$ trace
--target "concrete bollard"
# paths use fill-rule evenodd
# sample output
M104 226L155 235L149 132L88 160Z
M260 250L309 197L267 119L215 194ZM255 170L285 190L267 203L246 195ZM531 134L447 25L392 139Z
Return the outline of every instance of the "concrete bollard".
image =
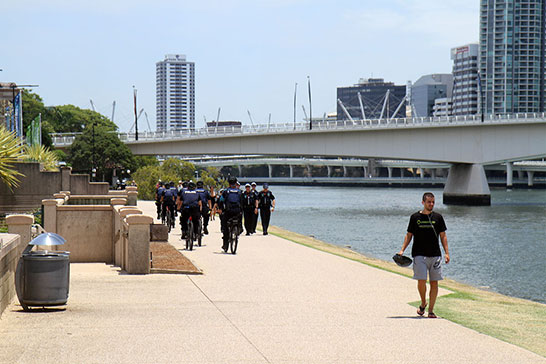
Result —
M133 214L126 217L126 221L128 225L128 233L127 262L126 271L130 274L150 274L150 226L153 222L153 218L150 216Z
M12 234L16 234L20 236L20 240L21 246L26 246L32 239L32 225L34 222L34 217L31 215L24 215L10 215L6 217L6 223L8 226L8 233Z
M110 199L110 203L112 206L116 206L120 205L124 206L127 204L127 200L126 198L116 197Z
M55 233L57 232L57 213L58 199L46 199L41 201L44 208L43 225L45 231Z
M127 205L130 206L137 206L138 193L135 189L135 191L128 191L127 194Z

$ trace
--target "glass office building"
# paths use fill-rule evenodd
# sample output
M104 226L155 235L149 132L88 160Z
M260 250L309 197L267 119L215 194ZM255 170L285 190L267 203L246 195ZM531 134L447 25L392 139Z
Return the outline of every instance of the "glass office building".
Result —
M348 87L337 87L337 116L338 120L349 120L343 108L344 107L354 120L367 119L378 119L382 116L384 118L402 118L406 117L406 112L405 107L406 85L396 85L391 82L386 82L381 78L371 78L367 79L360 79L358 84ZM360 93L360 100L358 95ZM362 99L362 106L360 102ZM339 100L343 106L340 105Z
M521 113L526 112L544 112L545 76L545 30L546 7L544 0L481 0L480 15L480 76L481 82L480 101L483 105L485 114Z
M164 61L156 62L156 107L157 131L186 130L195 128L195 67L194 62L187 62L185 55L166 55Z

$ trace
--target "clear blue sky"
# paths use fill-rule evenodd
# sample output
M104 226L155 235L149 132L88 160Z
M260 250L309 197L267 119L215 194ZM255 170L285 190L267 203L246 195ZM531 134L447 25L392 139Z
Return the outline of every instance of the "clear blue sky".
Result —
M428 73L451 72L450 48L479 40L479 0L349 0L327 1L318 0L158 1L97 0L91 1L69 0L19 0L0 2L3 32L0 51L0 81L39 85L38 91L47 105L70 104L90 108L89 98L93 100L100 112L109 116L113 99L117 102L115 121L124 132L132 125L132 85L138 87L138 108L145 108L155 131L155 63L171 53L187 54L188 60L196 62L196 125L204 126L203 115L209 120L215 119L218 107L222 108L220 119L249 122L247 110L251 111L255 122L266 123L270 112L273 122L292 122L294 83L298 83L298 121L303 118L301 103L307 105L307 75L311 77L314 117L336 109L336 87L355 84L360 77L379 77L402 84ZM146 129L144 117L139 123L139 130Z

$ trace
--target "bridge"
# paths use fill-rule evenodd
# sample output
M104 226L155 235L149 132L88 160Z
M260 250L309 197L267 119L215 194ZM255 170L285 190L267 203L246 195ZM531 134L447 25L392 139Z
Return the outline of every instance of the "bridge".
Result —
M308 156L403 160L443 163L451 165L444 191L444 203L490 204L490 191L485 177L484 166L506 163L508 173L513 173L513 162L546 157L546 113L529 113L486 117L482 122L480 116L463 116L432 118L379 119L374 120L328 121L313 123L312 128L306 123L244 126L239 128L206 128L180 132L160 132L139 134L138 141L132 133L118 135L136 155L233 155ZM75 135L59 135L54 137L54 144L59 147L69 146Z

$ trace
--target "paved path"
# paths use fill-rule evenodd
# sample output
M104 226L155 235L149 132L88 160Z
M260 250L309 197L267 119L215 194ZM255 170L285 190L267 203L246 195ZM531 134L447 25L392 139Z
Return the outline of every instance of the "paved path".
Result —
M412 280L329 254L304 247L273 236L242 236L237 256L225 254L220 249L221 243L217 219L204 241L204 246L186 254L205 274L201 276L165 275L130 276L120 273L117 268L102 264L72 264L70 303L65 311L41 313L23 313L14 302L0 319L0 363L11 363L314 363L546 363L546 359L520 348L470 330L442 319L416 319L415 309L406 303L417 299L415 285ZM170 240L178 247L182 247L177 227ZM154 205L139 202L141 207L153 214Z

